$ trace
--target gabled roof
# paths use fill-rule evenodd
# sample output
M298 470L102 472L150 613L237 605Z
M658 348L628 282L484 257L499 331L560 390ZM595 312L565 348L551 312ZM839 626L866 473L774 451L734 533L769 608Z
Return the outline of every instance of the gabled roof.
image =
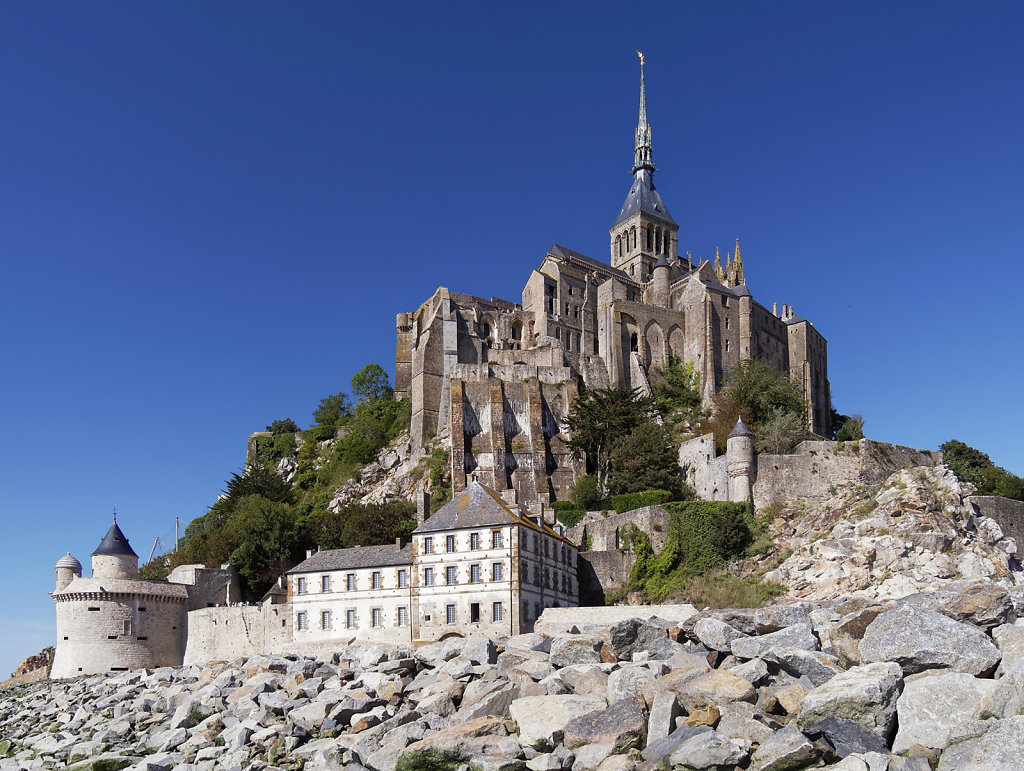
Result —
M289 571L289 573L317 572L335 570L408 565L412 564L412 553L410 544L399 547L395 544L372 546L359 546L350 548L319 551Z
M636 283L626 272L570 249L554 243L548 253L550 254L578 264L587 269L594 270L630 283Z
M92 556L133 556L137 558L138 556L132 549L127 539L115 521L101 541L98 547L92 554Z
M650 215L670 224L676 225L664 202L654 186L652 171L648 169L639 169L635 174L633 183L622 208L612 228L614 228L634 214L638 212Z
M509 525L523 525L561 539L561 536L546 524L539 525L519 510L510 508L496 492L473 480L467 487L414 530L414 534L420 534L451 530Z

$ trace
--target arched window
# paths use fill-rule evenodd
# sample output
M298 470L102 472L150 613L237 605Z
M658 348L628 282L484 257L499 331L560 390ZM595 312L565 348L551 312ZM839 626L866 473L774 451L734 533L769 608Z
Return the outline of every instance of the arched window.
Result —
M621 237L617 235L615 242L615 250L616 256L622 257L622 246Z
M512 324L511 331L512 339L519 342L522 338L522 332L523 326L521 322L517 320Z
M655 242L654 249L655 253L660 253L661 249L662 235L660 229L655 229Z
M637 234L635 226L630 230L631 238L631 247L634 251L637 247Z
M481 326L481 335L485 338L490 338L491 334L491 328L488 322L484 322Z
M646 247L648 251L653 251L653 235L652 228L648 227L646 230Z
M630 348L632 352L638 352L638 336L635 332L630 334Z

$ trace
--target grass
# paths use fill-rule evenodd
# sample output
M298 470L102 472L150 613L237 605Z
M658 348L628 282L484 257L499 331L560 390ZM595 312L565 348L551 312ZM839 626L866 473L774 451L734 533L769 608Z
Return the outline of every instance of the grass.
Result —
M786 594L787 588L774 582L764 581L756 577L739 578L725 569L721 569L683 581L674 594L674 598L700 607L721 608L749 608L760 607L772 599Z
M394 771L455 771L466 762L464 757L457 752L428 749L424 750L407 752L400 757Z

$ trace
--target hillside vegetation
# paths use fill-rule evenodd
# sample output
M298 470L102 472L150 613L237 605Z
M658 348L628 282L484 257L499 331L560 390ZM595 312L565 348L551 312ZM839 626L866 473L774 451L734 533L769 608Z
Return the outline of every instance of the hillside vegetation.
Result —
M258 600L281 573L300 562L308 549L383 544L410 534L415 525L415 508L411 503L397 502L370 505L352 504L330 512L328 506L338 486L349 480L387 444L409 430L409 401L395 401L387 373L377 364L369 364L352 377L353 404L343 391L324 398L313 412L313 425L302 431L292 419L275 420L266 428L272 435L257 437L256 458L241 474L232 473L221 495L205 514L190 522L176 552L154 559L139 570L144 578L162 578L180 564L232 565L239 571L245 596Z

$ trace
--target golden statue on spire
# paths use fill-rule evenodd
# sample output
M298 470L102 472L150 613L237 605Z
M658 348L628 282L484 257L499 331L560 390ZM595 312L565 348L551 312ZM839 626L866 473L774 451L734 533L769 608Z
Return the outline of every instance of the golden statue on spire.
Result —
M636 51L636 52L639 58L640 63L642 67L644 66L645 62L645 56L643 52L639 50Z

